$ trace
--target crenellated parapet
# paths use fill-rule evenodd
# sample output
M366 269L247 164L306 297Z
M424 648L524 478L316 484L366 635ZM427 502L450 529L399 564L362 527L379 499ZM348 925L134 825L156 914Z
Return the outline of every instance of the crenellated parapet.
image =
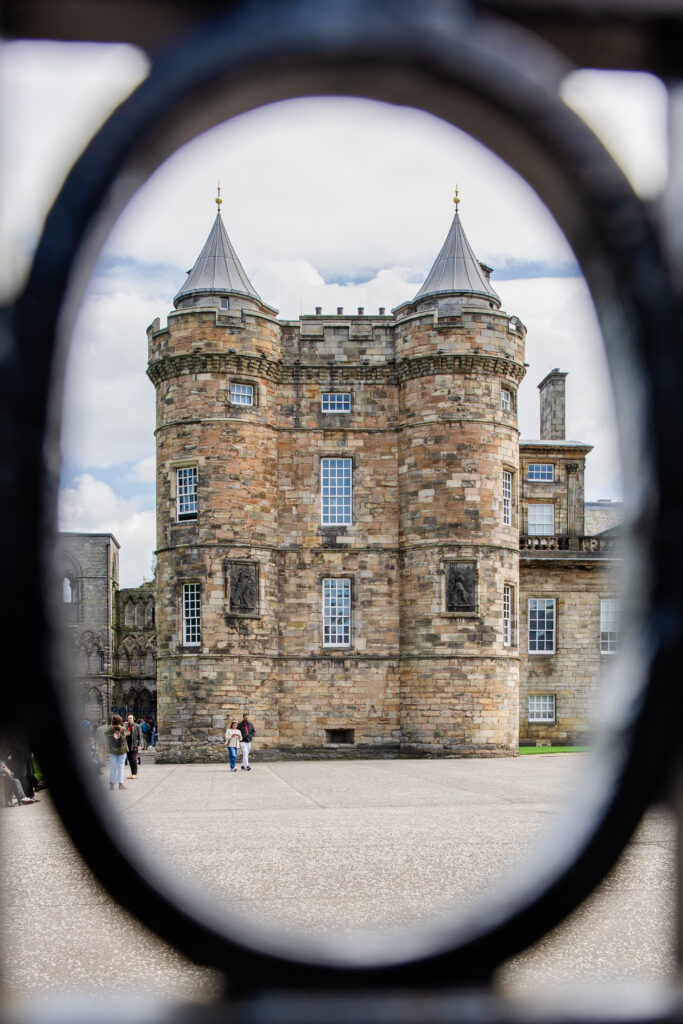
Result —
M396 337L396 359L411 358L432 354L465 354L501 357L523 365L524 347L526 330L519 319L499 310L482 311L476 308L460 307L457 315L452 312L444 316L439 310L404 313L404 307L397 312Z
M269 315L243 312L241 316L228 316L211 309L173 311L168 314L166 327L162 329L158 318L147 330L149 361L151 365L161 359L200 352L217 354L235 352L248 356L279 359L281 351L280 326L277 320Z

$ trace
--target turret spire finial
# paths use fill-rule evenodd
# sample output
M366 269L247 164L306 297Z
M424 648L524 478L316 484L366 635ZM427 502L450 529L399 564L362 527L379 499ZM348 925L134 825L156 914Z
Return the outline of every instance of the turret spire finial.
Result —
M458 185L456 184L454 197L453 202L455 206L455 213L458 214L458 207L460 202L459 191Z
M217 196L215 201L218 209L217 211L220 216L221 210L221 205L223 201L220 194L221 192L221 183L219 178L217 185Z

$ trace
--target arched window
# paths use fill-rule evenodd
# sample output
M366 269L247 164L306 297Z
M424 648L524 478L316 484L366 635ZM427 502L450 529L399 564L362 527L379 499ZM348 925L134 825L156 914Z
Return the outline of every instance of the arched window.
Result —
M106 718L105 702L103 694L96 688L91 688L86 697L85 710L85 715L91 723L98 723Z
M119 671L127 674L131 674L131 665L132 653L134 646L134 641L132 637L126 637L121 645L119 653Z
M155 701L152 695L148 689L144 688L138 693L137 712L138 715L148 717L155 712Z
M140 670L141 654L140 649L136 646L131 650L130 657L130 675L140 675Z
M144 660L144 665L143 674L146 676L155 676L155 663L153 651L149 647L145 649Z
M77 581L72 576L63 576L62 589L63 606L67 623L75 623L80 621L79 590Z

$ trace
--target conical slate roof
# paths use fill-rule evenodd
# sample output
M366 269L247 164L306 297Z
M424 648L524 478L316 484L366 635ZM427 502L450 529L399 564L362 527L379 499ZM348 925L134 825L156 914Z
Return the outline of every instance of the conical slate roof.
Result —
M500 305L500 300L474 254L463 229L456 205L456 210L451 227L441 250L424 283L412 301L416 302L428 296L446 293L450 294L459 293L480 295L492 298Z
M249 280L231 243L223 223L219 209L211 231L201 252L183 285L174 298L174 305L191 294L202 293L246 295L261 303L262 301Z

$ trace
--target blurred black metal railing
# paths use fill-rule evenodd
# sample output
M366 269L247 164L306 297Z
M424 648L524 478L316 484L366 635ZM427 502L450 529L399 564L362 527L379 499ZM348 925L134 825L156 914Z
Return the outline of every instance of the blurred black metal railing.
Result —
M232 3L137 2L5 2L5 35L135 42L153 53L151 75L102 128L72 170L47 219L26 290L0 319L3 560L15 585L3 589L6 623L17 622L16 607L32 609L30 636L12 635L5 643L6 678L36 680L33 686L12 686L3 710L6 729L25 728L49 775L53 798L78 848L107 890L130 908L145 907L145 924L194 960L224 970L232 1001L202 1010L160 1010L157 1019L233 1019L248 1021L455 1021L683 1019L677 979L634 1002L613 991L577 998L574 1006L511 1007L494 996L491 985L497 966L543 936L585 898L612 867L647 807L665 797L678 807L683 601L681 578L683 515L678 482L678 451L683 432L683 355L680 344L681 236L679 91L683 10L672 3L446 2L442 0L302 0ZM472 133L523 175L549 207L577 254L598 311L615 388L629 511L623 542L627 556L625 654L622 663L622 701L596 751L590 791L579 794L569 813L572 822L546 847L534 870L450 924L427 924L374 945L368 940L290 943L282 936L243 920L225 925L213 908L147 863L105 815L80 768L77 744L64 748L59 732L70 727L60 679L60 643L52 599L59 581L52 579L62 372L73 319L99 242L134 191L176 147L217 122L267 102L310 94L357 95L420 107ZM661 208L644 207L599 142L558 97L558 86L571 64L650 70L666 79L672 101L672 184ZM91 1019L117 1019L123 1007L90 1006ZM69 1010L47 1009L51 1019L69 1019Z

